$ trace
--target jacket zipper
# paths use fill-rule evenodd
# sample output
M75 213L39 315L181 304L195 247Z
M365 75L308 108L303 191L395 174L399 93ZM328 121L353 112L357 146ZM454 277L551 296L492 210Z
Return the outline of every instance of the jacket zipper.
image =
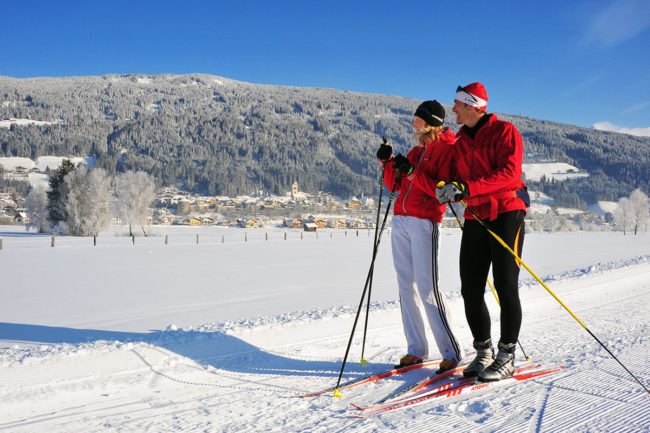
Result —
M402 204L402 208L403 206L405 216L409 216L406 210L406 200L410 191L412 186L412 182L409 181L409 185L403 199ZM414 168L414 170L418 168L422 161L427 150L425 146L423 151L420 156L418 163Z

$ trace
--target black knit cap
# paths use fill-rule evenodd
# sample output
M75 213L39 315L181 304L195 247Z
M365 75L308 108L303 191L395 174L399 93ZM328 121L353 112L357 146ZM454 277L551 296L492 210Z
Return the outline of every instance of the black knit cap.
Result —
M443 125L445 117L445 112L444 108L440 103L435 100L425 101L419 105L414 114L416 116L421 118L428 124L435 127L438 127Z

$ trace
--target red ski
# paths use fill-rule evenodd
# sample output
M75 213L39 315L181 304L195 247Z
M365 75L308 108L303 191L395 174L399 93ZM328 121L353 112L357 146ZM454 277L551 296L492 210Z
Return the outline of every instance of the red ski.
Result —
M487 390L506 386L555 373L564 370L564 366L541 370L529 371L534 368L538 368L540 364L522 367L510 378L499 381L491 382L480 382L476 378L462 379L442 385L430 390L425 390L412 396L395 401L390 401L383 404L366 407L354 406L362 412L354 415L363 418L376 416L391 411L402 409L411 406L418 405L433 399L446 398L454 398L465 395L481 392Z
M298 396L304 398L319 396L329 392L333 392L336 389L340 390L353 388L365 384L392 376L401 374L421 368L439 364L441 360L428 360L421 363L398 368L395 368L372 375L348 381L342 384L337 388L332 387L324 390L303 395Z

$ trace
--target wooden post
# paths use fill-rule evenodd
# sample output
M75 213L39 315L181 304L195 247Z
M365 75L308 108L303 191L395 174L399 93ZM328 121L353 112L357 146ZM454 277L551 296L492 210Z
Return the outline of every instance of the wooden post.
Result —
M93 237L93 245L96 246L97 244L97 237L95 234Z
M247 234L245 231L245 239L244 239L246 243L247 241Z
M136 236L132 235L132 244L135 245L135 237Z
M286 242L287 238L287 234L288 233L284 232L284 239Z
M268 233L265 233L265 240L268 241Z
M4 239L0 238L0 250L2 250L3 246L3 240Z
M198 246L199 242L199 234L197 234L196 237L196 243Z
M330 232L330 237L332 240L333 236L333 232Z
M300 237L302 241L303 238L303 232L301 232Z
M55 247L55 238L53 235L51 238L51 247Z
M356 237L360 236L359 235L359 232L357 228L356 233Z
M166 233L165 237L165 241L164 242L166 246L168 243L168 236Z
M226 236L222 235L221 241L222 245L225 241L225 237Z

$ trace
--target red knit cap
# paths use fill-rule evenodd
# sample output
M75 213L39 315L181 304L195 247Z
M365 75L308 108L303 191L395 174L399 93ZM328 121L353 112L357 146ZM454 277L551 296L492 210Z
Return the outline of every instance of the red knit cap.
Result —
M480 109L485 111L487 106L488 98L487 92L484 85L478 81L464 86L458 86L455 99L466 104Z

